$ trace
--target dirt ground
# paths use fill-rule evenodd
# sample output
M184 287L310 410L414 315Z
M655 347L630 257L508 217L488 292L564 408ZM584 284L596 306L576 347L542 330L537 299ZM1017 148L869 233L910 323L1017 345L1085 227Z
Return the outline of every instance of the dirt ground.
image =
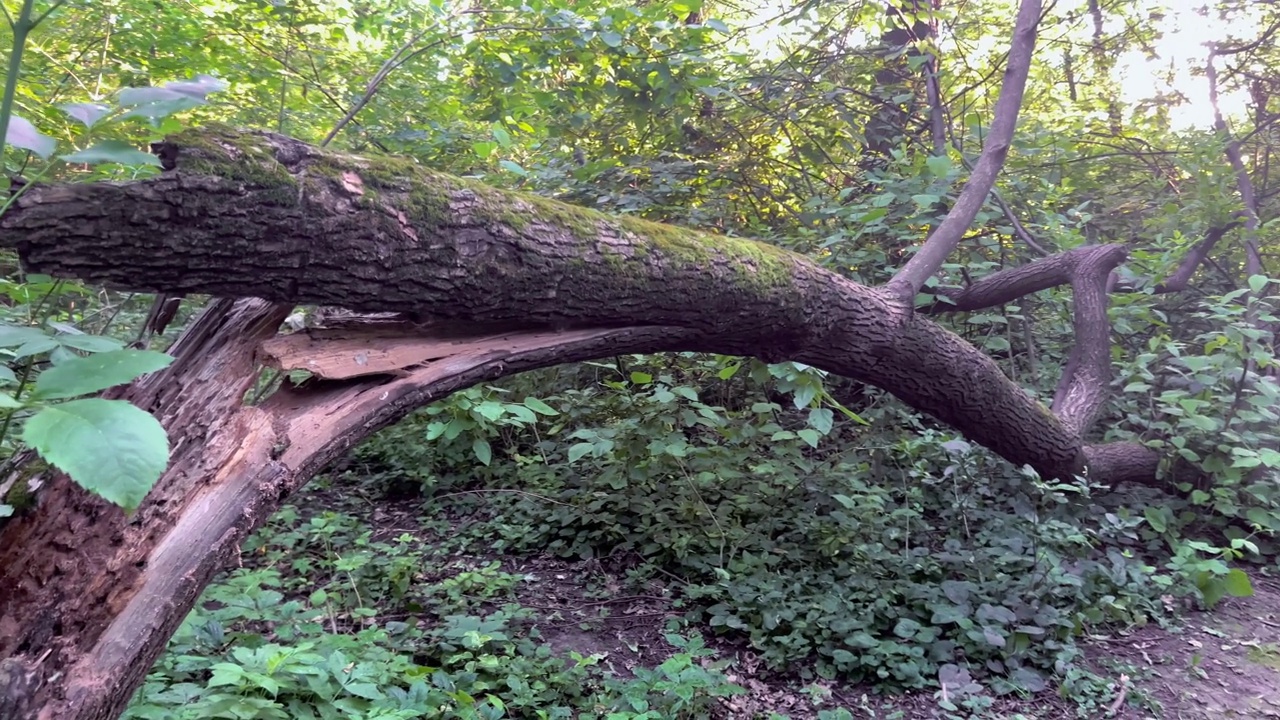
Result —
M1159 710L1143 712L1130 709L1117 717L1130 718L1208 719L1225 718L1280 718L1280 585L1274 581L1256 583L1254 597L1228 600L1210 613L1199 613L1186 617L1184 627L1174 634L1151 626L1124 636L1091 641L1091 657L1119 659L1137 669L1136 688L1158 702Z

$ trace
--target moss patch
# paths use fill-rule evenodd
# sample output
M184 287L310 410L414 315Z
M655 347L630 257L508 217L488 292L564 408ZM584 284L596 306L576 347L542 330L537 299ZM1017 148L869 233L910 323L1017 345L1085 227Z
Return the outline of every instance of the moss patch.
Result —
M223 178L265 192L266 198L283 205L296 205L298 201L298 184L296 178L274 158L274 152L260 135L242 132L221 123L211 123L200 128L181 132L169 138L182 150L177 164L181 170Z

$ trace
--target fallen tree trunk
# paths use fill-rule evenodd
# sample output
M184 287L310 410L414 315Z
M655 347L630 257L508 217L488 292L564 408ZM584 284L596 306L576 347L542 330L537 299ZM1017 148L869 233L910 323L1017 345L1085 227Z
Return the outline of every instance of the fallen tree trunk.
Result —
M1006 377L989 357L878 289L857 285L795 254L762 244L608 215L434 173L402 159L367 160L325 152L283 136L213 128L180 136L159 148L173 170L155 179L132 183L58 186L33 189L0 223L28 270L131 290L260 298L283 303L336 305L358 311L402 312L417 318L427 332L485 331L666 326L682 330L677 349L795 360L883 388L1018 465L1029 465L1046 477L1065 478L1084 471L1083 421L1053 415ZM1125 257L1121 247L1101 246L1095 256L1108 271Z
M1028 464L1048 478L1087 471L1100 481L1151 478L1155 454L1136 445L1087 446L1082 438L1106 395L1105 369L1095 348L1080 353L1052 412L1006 378L991 359L889 293L857 285L798 256L769 246L605 215L441 175L401 160L370 160L321 151L286 137L217 127L185 133L157 146L168 172L136 183L33 187L0 222L27 269L135 290L263 299L214 302L174 348L175 364L115 394L157 414L173 440L172 465L131 519L55 474L19 468L31 485L43 484L36 509L0 527L0 682L0 718L115 718L211 575L233 558L239 542L317 471L369 434L430 401L480 381L539 367L624 353L698 351L800 361L886 389L1019 465ZM1125 256L1122 248L1101 245L1049 259L977 282L959 302L992 302L1022 292L1069 283L1087 299L1077 307L1078 328L1105 322L1105 296L1094 289ZM403 317L280 337L276 331L295 303L403 313ZM241 403L260 363L315 373L317 381L285 387L256 407Z

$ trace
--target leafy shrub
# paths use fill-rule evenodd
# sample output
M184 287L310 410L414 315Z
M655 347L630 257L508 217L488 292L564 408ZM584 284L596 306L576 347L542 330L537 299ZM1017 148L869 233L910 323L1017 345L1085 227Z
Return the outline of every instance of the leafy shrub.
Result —
M444 561L403 536L390 543L374 541L353 515L327 510L305 517L289 506L243 547L250 567L235 570L210 587L177 632L123 717L175 720L214 718L302 718L306 720L336 718L496 720L503 717L568 718L605 711L615 718L700 718L716 699L742 690L730 684L699 638L667 637L677 651L663 665L630 678L615 677L596 666L602 656L556 656L527 627L528 611L510 604L496 611L481 608L503 598L518 580L490 563L470 568L460 564L433 577L420 569Z
M469 505L489 517L471 531L499 548L585 558L606 557L629 567L636 581L676 577L692 618L749 641L769 665L901 688L930 684L944 663L963 661L1007 688L1040 689L1044 673L1062 668L1074 657L1073 639L1092 623L1146 621L1159 610L1150 566L1113 547L1135 527L1090 498L1095 489L1082 484L1049 485L1016 473L979 450L929 427L885 398L873 398L838 424L820 375L803 367L754 365L730 372L722 359L688 355L674 360L631 358L592 386L565 389L545 402L560 412L538 417L532 448L507 448L518 462L491 466ZM472 460L454 466L471 440L462 434L429 450L415 448L440 474L463 476ZM389 430L377 445L389 465L401 462L396 452L433 421L424 419ZM740 395L733 409L704 402L702 397L726 397L729 382ZM892 440L903 426L917 426L915 438ZM843 433L859 436L846 447Z

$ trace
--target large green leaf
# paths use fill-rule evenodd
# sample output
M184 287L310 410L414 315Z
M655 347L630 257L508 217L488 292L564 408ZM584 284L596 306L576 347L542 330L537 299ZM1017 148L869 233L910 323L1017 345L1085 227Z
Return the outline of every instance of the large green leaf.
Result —
M32 123L18 116L10 116L5 139L6 144L25 150L29 150L43 158L48 157L56 147L56 140L39 132Z
M66 114L89 128L111 112L111 107L100 103L72 103L58 106Z
M54 366L40 374L36 382L33 397L40 399L54 399L75 397L97 392L111 387L129 382L142 375L164 368L172 362L172 357L155 351L125 349L99 353L85 357L77 357Z
M0 324L0 347L14 347L23 345L29 342L42 340L49 337L48 333L38 328L5 324Z
M1224 588L1228 594L1234 597L1249 597L1253 595L1253 590L1250 578L1245 572L1239 569L1231 569L1224 578Z
M136 508L166 468L169 454L168 439L162 426L153 416L124 401L87 398L46 407L27 420L23 433L24 442L36 449L43 458L64 472L84 488L130 511Z

